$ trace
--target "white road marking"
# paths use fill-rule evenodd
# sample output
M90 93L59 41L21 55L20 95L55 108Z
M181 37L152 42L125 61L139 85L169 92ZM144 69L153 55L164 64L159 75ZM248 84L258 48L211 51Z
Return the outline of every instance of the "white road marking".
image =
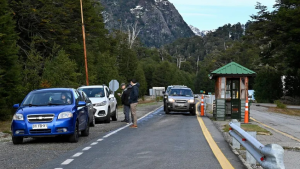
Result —
M53 168L56 169L64 169L62 168Z
M65 160L62 164L63 165L67 165L73 161L75 159L69 159Z
M91 143L91 145L95 145L99 143L98 142L95 142Z
M106 138L124 129L125 129L125 128L130 126L130 124L127 125L122 127L116 130L111 132L104 136L102 137L105 138ZM160 107L150 112L138 119L139 122L141 120L150 114L156 111L162 107L161 105Z
M78 157L83 154L83 152L80 152L75 154L71 157Z
M98 141L103 141L103 139L99 139L96 141L100 142Z
M92 147L86 147L82 150L84 151L88 150Z

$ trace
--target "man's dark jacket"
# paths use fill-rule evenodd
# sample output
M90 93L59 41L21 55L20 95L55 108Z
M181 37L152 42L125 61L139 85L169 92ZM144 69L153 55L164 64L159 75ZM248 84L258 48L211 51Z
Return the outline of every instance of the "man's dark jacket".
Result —
M139 90L140 83L139 85L139 83L135 83L137 84L132 86L132 90L130 94L129 104L136 103L138 102Z
M128 106L130 106L129 101L129 99L132 88L131 86L127 86L129 87L125 88L121 97L122 104Z

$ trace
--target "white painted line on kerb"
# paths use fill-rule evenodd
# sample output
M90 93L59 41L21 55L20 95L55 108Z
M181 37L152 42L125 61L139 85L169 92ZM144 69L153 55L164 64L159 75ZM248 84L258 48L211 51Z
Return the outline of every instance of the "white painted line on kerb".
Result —
M65 160L62 164L63 165L67 165L73 161L75 159L69 159Z
M124 129L130 126L132 124L128 124L128 125L122 127L114 131L111 131L113 132L106 134L108 135L103 136L103 138L106 138ZM156 111L162 107L161 105L160 107L148 113L137 120L138 121L142 120L144 118L150 114Z
M86 147L82 150L84 151L88 150L92 147Z
M91 143L91 145L95 145L99 143L98 142L95 142Z
M99 139L96 141L100 142L98 141L103 141L103 139Z
M71 157L78 157L83 154L83 152L80 152L75 154Z

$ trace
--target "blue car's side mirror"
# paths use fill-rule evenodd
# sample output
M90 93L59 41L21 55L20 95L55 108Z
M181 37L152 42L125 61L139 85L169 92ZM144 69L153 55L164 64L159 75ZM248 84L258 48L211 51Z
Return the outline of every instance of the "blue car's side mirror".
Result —
M86 106L86 102L82 101L79 101L77 104L78 107Z
M19 104L14 104L13 107L14 109L18 109L19 108Z

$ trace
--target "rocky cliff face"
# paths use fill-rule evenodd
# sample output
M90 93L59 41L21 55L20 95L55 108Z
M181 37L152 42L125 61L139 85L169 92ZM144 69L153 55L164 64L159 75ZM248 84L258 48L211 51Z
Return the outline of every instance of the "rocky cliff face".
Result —
M99 0L104 8L103 15L106 28L110 30L115 29L121 29L127 32L127 26L136 22L138 23L137 28L141 28L141 31L138 37L143 43L150 47L159 47L165 44L170 43L179 38L184 38L194 36L196 35L193 32L183 19L172 3L167 0Z

